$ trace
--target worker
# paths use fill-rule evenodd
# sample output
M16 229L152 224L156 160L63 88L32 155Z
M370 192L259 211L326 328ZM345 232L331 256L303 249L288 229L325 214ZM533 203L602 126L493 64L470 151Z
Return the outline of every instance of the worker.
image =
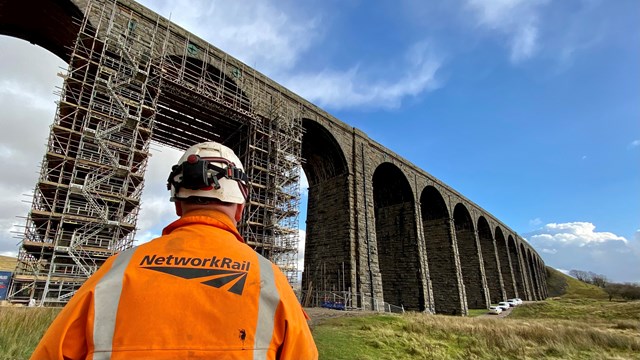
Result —
M238 157L227 147L215 142L205 142L190 147L173 167L167 184L179 219L168 225L160 237L111 257L77 292L54 321L33 353L32 359L294 359L317 359L318 353L303 310L283 273L273 264L247 246L236 228L248 198L247 176Z

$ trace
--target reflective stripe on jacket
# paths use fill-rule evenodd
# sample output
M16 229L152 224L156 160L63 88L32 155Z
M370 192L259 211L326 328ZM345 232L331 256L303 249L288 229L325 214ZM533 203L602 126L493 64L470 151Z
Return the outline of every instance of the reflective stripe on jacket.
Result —
M277 267L244 244L235 227L226 216L219 212L198 210L189 214L166 227L161 237L111 257L77 292L52 324L33 354L31 359L298 359L317 359L318 354L303 311L286 278Z

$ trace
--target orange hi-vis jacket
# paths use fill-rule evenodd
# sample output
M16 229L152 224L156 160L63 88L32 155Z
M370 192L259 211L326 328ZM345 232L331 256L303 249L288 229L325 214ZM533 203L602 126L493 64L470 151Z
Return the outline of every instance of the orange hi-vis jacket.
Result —
M33 354L32 359L235 359L318 359L318 353L303 311L286 278L276 266L246 245L228 217L220 212L208 210L198 210L189 213L165 228L161 237L112 257L80 288L51 325Z

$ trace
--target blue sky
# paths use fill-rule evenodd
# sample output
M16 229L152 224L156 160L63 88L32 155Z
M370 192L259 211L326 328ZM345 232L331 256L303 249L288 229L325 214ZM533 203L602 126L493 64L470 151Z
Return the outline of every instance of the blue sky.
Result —
M525 0L391 1L243 1L146 1L142 3L262 72L439 178L491 213L531 242L549 265L564 270L577 269L595 271L615 280L640 282L640 30L640 2L633 0ZM19 186L3 179L0 252L14 253L16 240L8 236L28 210L28 204L20 203L17 194L29 192L35 182L47 132L46 126L53 120L57 67L66 65L44 50L15 39L0 37L0 104L5 110L0 121L7 126L0 138L0 157L4 163L19 156L26 162L20 165ZM138 232L140 242L154 237L173 216L162 183L169 165L177 159L178 152L156 145L148 174ZM26 140L17 123L32 122L39 130ZM29 54L36 54L43 61L25 66ZM18 107L18 100L28 98L28 104Z

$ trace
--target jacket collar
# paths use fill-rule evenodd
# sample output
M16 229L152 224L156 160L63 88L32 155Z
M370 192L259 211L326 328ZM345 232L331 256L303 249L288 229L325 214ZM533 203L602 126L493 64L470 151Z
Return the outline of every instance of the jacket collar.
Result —
M167 235L179 228L192 224L210 225L230 232L235 236L237 240L243 243L245 242L232 222L225 213L215 210L207 210L201 209L192 211L165 227L162 232L162 235Z

